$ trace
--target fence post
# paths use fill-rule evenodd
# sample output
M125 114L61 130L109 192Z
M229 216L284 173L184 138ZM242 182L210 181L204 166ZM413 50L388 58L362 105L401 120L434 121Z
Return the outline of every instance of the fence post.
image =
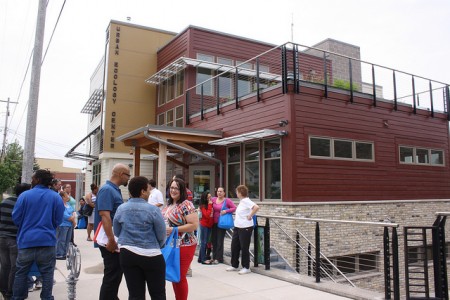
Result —
M269 218L266 218L266 221L264 229L264 256L265 270L270 270L270 229Z
M319 283L320 281L320 238L320 233L319 222L316 222L316 226L315 235L316 240L315 257L316 262L315 267L315 272L316 282Z
M286 47L284 44L281 49L281 56L282 74L282 90L283 94L286 94L287 92L287 73L288 75L287 66L287 58Z
M377 105L376 87L375 74L375 69L373 63L372 65L372 73L373 89L373 106L376 107Z
M296 247L295 245L296 253L296 272L299 273L300 273L300 245L299 247L300 241L300 235L298 231L296 233Z
M328 78L327 65L326 56L326 52L324 52L323 55L323 59L324 77L324 97L327 98L328 98Z
M394 299L399 300L400 298L400 289L399 268L399 264L398 245L398 241L397 228L393 227L392 230L392 246L393 266L393 277Z
M261 99L260 90L260 82L259 65L259 59L257 56L256 61L256 83L257 97L257 101L258 103Z
M415 87L415 80L413 75L412 77L412 85L413 101L413 113L416 114L417 112L416 96Z
M190 124L189 119L189 113L190 91L186 91L186 101L185 118L185 124L188 125Z
M204 100L204 87L202 83L201 88L201 120L205 119L204 118L203 110Z
M311 245L312 244L308 243L308 276L311 276L312 272L312 267L311 250Z
M396 80L395 69L393 72L393 84L394 100L394 110L398 111L397 110L398 108L397 101L397 93Z
M254 248L254 267L258 267L258 257L259 253L258 253L259 235L258 230L258 226L256 223L256 226L254 228L254 244L253 242Z
M353 59L349 58L349 71L350 87L350 102L353 103L354 99L353 87L353 83L352 68L352 60Z
M390 258L389 243L390 245L388 228L384 226L383 237L383 241L384 271L385 294L385 299L391 299L391 288L390 284L391 280L390 269Z

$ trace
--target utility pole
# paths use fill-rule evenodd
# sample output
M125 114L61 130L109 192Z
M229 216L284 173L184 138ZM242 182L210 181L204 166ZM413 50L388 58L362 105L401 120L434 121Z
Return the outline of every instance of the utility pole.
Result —
M45 26L46 10L46 4L47 0L39 0L39 5L37 19L33 57L31 79L27 117L26 131L24 149L22 169L22 182L30 183L33 172L33 166L35 158L34 154L35 150L36 130L39 93L41 68Z
M0 102L6 102L7 104L6 116L5 120L4 135L2 148L1 153L1 161L3 162L4 157L6 152L7 131L8 123L8 118L10 114L9 111L9 105L10 103L14 103L16 104L19 102L10 102L10 99L9 96L7 101L3 100L0 100Z

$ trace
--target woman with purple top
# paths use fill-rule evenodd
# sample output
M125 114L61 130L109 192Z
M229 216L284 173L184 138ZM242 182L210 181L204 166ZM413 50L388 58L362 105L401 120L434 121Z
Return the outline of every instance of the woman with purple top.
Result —
M235 205L231 199L225 197L224 187L219 187L217 190L217 197L212 197L213 207L213 211L214 225L213 223L211 238L212 236L213 254L212 264L223 263L224 239L226 231L225 229L222 229L217 226L218 224L219 216L228 213L233 213L236 209ZM223 208L224 202L226 207Z

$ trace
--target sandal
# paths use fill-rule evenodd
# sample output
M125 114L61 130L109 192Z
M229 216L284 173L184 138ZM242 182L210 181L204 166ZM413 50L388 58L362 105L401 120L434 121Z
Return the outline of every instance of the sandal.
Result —
M91 238L87 238L87 241L92 241L92 239Z
M206 265L210 265L213 263L209 260L206 260L202 262L202 264Z

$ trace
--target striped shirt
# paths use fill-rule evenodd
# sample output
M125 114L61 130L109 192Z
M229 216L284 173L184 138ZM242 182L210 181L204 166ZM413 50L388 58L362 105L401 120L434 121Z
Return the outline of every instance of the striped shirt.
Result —
M0 204L0 237L7 238L16 238L18 229L16 225L14 223L12 219L12 212L17 200L17 197L13 196L3 200Z

